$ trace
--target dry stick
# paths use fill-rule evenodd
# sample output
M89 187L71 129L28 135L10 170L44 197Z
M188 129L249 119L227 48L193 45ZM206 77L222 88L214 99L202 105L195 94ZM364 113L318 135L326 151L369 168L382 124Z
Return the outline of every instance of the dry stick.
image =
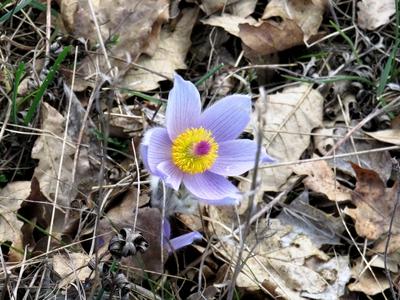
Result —
M52 239L54 223L57 203L60 186L62 169L63 167L63 163L65 151L68 135L68 128L70 120L71 109L72 99L72 92L68 100L68 104L66 120L62 147L58 172L57 177L55 192L52 210L49 232L48 240L47 244L46 253L49 252L51 245L51 239ZM74 70L72 78L71 88L72 90L74 85L75 79L75 73L77 62L78 47L76 47L75 50L74 65L73 70Z
M391 146L378 148L367 150L360 151L333 155L307 159L278 163L274 164L270 164L265 166L259 167L259 169L266 169L279 167L284 166L288 166L298 164L309 163L317 161L327 160L331 160L331 159L348 157L372 153L387 151L396 150L400 149L400 145L395 145L397 146Z
M236 280L241 270L242 266L241 259L242 261L242 256L245 246L245 240L250 232L250 225L251 219L255 210L255 193L253 193L249 196L248 213L244 224L243 233L240 240L240 246L237 260L234 271L229 288L227 298L228 300L232 300L235 288ZM261 130L258 130L257 137L257 151L255 157L254 169L252 178L251 191L255 191L257 183L257 179L259 163L260 158L261 154L262 140L262 135ZM261 109L258 109L258 121L259 129L263 128L262 124ZM260 98L265 100L266 98L264 89L260 87Z
M383 109L378 109L371 113L367 116L353 128L350 130L348 132L341 140L337 142L333 148L329 151L327 152L325 156L329 156L333 154L337 149L351 137L354 132L358 130L374 118L383 113L387 111L388 108L393 108L399 104L396 103L399 98L394 101L382 108Z

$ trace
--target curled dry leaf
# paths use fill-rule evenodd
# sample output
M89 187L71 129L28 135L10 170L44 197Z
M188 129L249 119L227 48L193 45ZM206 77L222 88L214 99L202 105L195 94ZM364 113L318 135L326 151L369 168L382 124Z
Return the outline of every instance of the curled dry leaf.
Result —
M396 145L400 145L400 129L395 128L397 129L389 129L372 132L366 132L364 133L382 142Z
M285 88L281 93L274 94L267 97L263 118L265 122L263 129L263 144L269 154L280 162L290 161L294 161L298 160L309 145L311 131L322 124L323 102L323 98L321 94L310 85L303 84L297 86ZM292 173L292 166L283 166L279 167L267 166L267 168L260 169L261 187L262 191L279 191L281 187Z
M110 63L112 67L117 66L121 75L124 73L128 67L127 61L135 61L143 53L152 54L159 36L162 24L168 19L168 0L122 0L118 1L110 0L91 0L101 35L110 56ZM66 27L69 32L76 37L81 37L89 41L91 47L98 46L98 33L92 17L88 1L62 0L60 4L62 16ZM90 55L81 62L77 74L82 74L82 79L76 83L75 89L83 89L87 86L84 82L83 78L96 72L97 64L103 74L109 74L110 68L103 54L99 55Z
M23 255L24 249L22 241L23 239L21 229L23 222L17 219L17 212L23 200L27 199L31 190L31 181L17 181L7 184L4 188L0 190L0 240L1 244L8 242L12 248L10 248L8 255L8 261L20 261Z
M278 0L273 0L268 3L265 9L262 19L266 20L272 17L276 17L278 16L285 20L290 19L294 21L301 29L303 33L304 37L304 42L308 41L310 37L317 34L323 18L323 14L326 7L320 3L310 0L288 0L284 1Z
M181 18L172 32L170 29L164 28L162 29L160 35L160 41L153 54L149 55L143 55L138 59L137 64L147 69L157 71L157 73L164 75L165 77L162 77L154 73L147 71L144 69L131 69L125 76L122 82L123 86L134 90L147 91L155 89L159 87L158 82L166 79L166 77L172 79L175 70L180 69L186 69L185 59L190 46L191 46L190 36L194 25L197 20L198 10L197 8L183 10Z
M245 46L258 54L265 55L274 53L285 50L303 43L303 34L301 29L293 20L287 19L279 23L267 20L255 25L245 24L239 24L239 36Z
M339 202L349 200L351 199L351 190L343 185L336 181L336 177L334 173L331 168L326 161L322 160L308 163L304 163L296 165L292 168L294 172L299 175L307 175L303 182L307 188L319 193L325 194L328 198L330 200ZM315 155L314 158L318 158Z
M364 169L354 164L353 168L356 173L357 180L356 187L352 195L352 201L356 206L356 208L346 208L345 213L352 217L355 222L355 228L358 234L361 236L374 241L380 239L386 240L386 236L388 232L392 214L395 213L393 225L391 229L392 236L390 240L388 252L391 253L398 250L400 246L400 225L398 218L400 211L400 204L395 212L393 211L398 197L399 189L399 184L398 180L391 188L386 188L385 184L376 172L368 169Z
M358 14L358 24L361 28L369 30L373 30L381 26L386 24L390 22L390 18L395 12L395 0L362 0L357 3L359 9Z
M250 17L244 17L227 14L223 14L219 16L211 16L210 18L200 21L204 24L208 24L206 25L221 27L226 31L235 36L239 37L240 32L239 25L242 24L248 24L252 25L256 24L256 20Z

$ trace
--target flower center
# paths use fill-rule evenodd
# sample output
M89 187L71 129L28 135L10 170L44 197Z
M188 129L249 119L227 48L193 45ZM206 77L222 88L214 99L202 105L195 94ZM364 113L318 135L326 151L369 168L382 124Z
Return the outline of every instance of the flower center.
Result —
M199 128L189 128L178 136L172 143L172 161L180 170L186 173L193 174L202 173L210 168L214 163L218 155L218 145L212 136L211 132L201 127Z

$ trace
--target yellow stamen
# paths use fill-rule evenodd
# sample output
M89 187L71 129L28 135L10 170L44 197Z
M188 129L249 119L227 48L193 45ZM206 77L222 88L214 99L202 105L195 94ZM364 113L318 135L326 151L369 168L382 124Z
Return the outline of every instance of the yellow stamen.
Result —
M189 128L178 136L172 143L172 161L180 170L186 173L193 174L202 173L210 168L214 163L218 155L218 145L212 136L211 132L201 127L199 128ZM207 142L206 153L204 153L204 148L200 151L196 151L197 145L201 145L202 148Z

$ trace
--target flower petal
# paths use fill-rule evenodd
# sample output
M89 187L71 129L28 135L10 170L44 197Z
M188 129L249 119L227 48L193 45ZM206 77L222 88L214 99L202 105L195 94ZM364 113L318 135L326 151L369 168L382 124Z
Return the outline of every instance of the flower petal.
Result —
M169 94L166 112L166 126L171 140L173 140L186 129L195 126L201 113L201 104L199 92L191 82L183 80L184 79L175 73L174 80L174 86Z
M171 158L171 147L172 143L165 128L153 128L147 132L144 138L143 142L143 146L147 148L147 162L149 170L153 175L160 176L160 174L156 167L162 162L165 161L169 161Z
M203 203L206 204L216 206L228 206L237 205L240 203L240 199L239 197L233 198L235 197L225 197L225 198L214 200L201 199L199 198L198 200Z
M217 142L225 141L237 138L247 125L250 120L251 108L251 97L244 95L232 95L223 98L203 112L200 117L198 126L200 126L211 131Z
M238 190L232 183L222 176L208 171L194 175L184 174L183 181L186 187L191 193L197 197L206 201L209 200L219 200L228 197L232 198L236 198Z
M170 252L175 251L181 248L191 244L195 241L201 239L203 237L199 232L195 231L194 232L190 232L174 238L169 240L169 244L168 251Z
M171 233L171 226L169 221L167 220L169 219L164 218L163 231L165 241L168 241L170 239Z
M183 173L170 161L163 161L157 166L157 170L167 185L171 187L175 190L177 191L178 190L180 185L183 178Z
M244 173L253 168L255 164L255 160L257 149L257 144L254 140L243 139L241 140L232 140L219 143L218 153L218 157L213 165L210 169L211 172L222 175L227 176L236 176ZM261 152L260 162L271 162L275 160L268 156L263 148Z

